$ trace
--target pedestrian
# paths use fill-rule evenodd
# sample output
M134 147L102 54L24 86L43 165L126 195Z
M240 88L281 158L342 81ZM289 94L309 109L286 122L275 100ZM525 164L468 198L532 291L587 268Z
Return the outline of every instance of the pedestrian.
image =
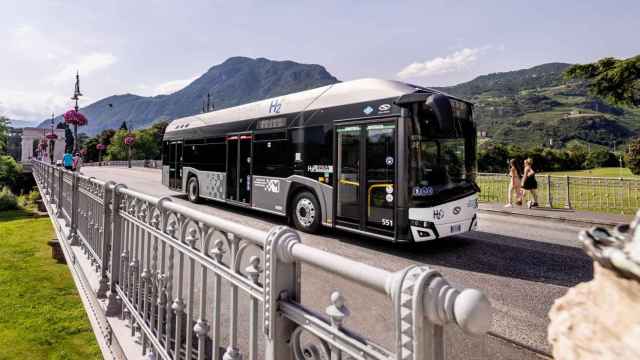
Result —
M76 152L73 158L73 170L78 172L79 174L82 163L82 159L79 153L77 152Z
M63 164L64 168L68 170L72 170L73 168L73 157L70 152L65 152L65 153L63 157Z
M539 206L537 199L537 182L535 176L535 172L532 167L533 166L533 162L531 158L529 158L524 161L524 171L522 181L522 189L531 194L532 199L527 202L527 208L535 207Z
M522 196L521 181L519 173L517 168L515 159L511 159L509 162L509 174L510 180L508 188L508 203L504 206L508 208L513 206L513 196L515 192L516 205L522 205Z

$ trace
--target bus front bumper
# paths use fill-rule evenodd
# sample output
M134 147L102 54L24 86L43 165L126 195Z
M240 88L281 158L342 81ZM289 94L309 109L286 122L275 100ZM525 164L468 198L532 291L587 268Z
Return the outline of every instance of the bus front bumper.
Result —
M418 242L433 240L474 230L477 228L477 212L478 204L477 195L476 194L444 204L432 207L422 208L409 208L409 220L410 230L413 241Z

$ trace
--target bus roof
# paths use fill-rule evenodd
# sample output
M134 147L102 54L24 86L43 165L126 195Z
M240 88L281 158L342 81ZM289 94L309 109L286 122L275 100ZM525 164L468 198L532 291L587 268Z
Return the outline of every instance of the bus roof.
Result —
M199 114L177 119L171 122L167 128L166 133L176 132L186 128L190 129L238 121L271 117L306 111L397 97L418 91L440 92L435 90L428 89L396 81L368 78L343 82L259 101L206 113Z

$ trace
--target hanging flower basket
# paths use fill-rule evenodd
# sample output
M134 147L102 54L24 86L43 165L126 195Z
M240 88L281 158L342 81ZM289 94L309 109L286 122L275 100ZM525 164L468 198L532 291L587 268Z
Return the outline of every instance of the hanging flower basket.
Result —
M97 150L104 150L108 147L104 144L97 144L96 147Z
M65 123L69 124L73 124L78 126L82 126L86 125L88 121L84 115L77 111L72 109L64 113L64 119Z
M132 134L127 134L124 138L124 144L127 145L133 145L135 142L135 136Z
M58 139L58 138L57 134L53 133L49 133L44 136L49 140L54 140Z

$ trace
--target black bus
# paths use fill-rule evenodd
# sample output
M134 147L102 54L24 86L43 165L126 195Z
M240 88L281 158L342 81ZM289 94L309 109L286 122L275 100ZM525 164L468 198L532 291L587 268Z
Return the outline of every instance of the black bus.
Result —
M472 230L477 226L476 135L472 104L434 90L399 82L374 79L350 81L175 120L167 128L163 142L162 183L172 189L186 193L191 202L205 198L285 216L301 231L315 232L323 225L394 241L426 241Z

